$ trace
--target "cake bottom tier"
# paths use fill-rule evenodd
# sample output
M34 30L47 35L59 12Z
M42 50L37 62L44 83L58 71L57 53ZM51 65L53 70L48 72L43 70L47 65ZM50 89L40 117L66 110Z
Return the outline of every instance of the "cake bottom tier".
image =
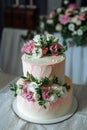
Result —
M52 119L57 118L61 116L63 116L68 113L69 110L72 104L73 96L73 87L72 82L66 75L65 77L65 82L69 84L70 86L70 90L68 92L68 96L62 98L58 98L55 102L47 102L46 104L46 108L43 108L45 107L39 105L38 102L29 102L25 100L22 96L18 95L17 98L17 107L19 112L24 114L25 115L26 115L33 119L42 119L40 120L45 119L45 120L48 119Z

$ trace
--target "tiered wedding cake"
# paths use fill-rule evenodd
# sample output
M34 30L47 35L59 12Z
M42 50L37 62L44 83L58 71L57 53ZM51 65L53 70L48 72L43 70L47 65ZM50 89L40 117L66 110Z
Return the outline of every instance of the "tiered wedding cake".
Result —
M64 54L62 53L67 49L58 43L58 39L52 35L48 34L45 35L37 35L31 40L24 44L24 45L21 51L24 53L22 57L23 70L23 74L24 74L17 82L17 84L14 84L12 87L13 90L15 90L15 95L17 95L17 107L19 112L24 114L32 118L33 119L37 119L44 120L57 118L66 114L69 110L71 106L73 97L73 88L71 80L66 76L65 75L65 62L66 58Z

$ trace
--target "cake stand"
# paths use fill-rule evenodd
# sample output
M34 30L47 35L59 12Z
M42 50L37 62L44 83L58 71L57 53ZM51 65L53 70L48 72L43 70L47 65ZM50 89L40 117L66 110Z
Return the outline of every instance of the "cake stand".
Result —
M52 119L40 120L42 119L35 119L31 117L29 117L29 115L24 114L18 111L17 106L17 100L15 99L12 104L12 107L14 111L16 114L17 115L21 118L26 121L35 123L40 124L52 124L61 122L66 120L73 116L77 110L78 106L78 102L75 96L73 97L73 101L70 109L66 115L56 118Z

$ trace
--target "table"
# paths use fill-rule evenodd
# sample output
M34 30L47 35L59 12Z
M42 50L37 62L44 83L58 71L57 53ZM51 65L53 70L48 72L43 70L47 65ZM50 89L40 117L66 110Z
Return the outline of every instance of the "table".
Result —
M79 107L77 111L71 118L60 123L49 125L44 125L36 124L29 122L27 122L19 118L13 111L12 107L12 103L14 99L14 97L12 91L10 91L9 86L10 83L12 83L16 82L19 78L18 76L17 78L11 81L8 85L4 86L4 88L0 90L0 130L61 130L59 129L64 130L87 130L87 84L86 86L82 85L74 85L74 93L77 98L79 103Z
M21 35L26 35L27 31L28 30L18 29L7 28L3 29L3 31L1 40L1 44L0 57L0 66L4 72L17 75L21 75L22 73L22 69L21 54L22 56L21 52L21 49L23 45L24 41L21 41Z

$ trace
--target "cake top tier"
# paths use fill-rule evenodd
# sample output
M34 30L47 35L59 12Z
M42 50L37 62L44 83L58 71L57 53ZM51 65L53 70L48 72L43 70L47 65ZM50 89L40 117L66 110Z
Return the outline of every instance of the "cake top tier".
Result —
M62 54L63 54L63 53L66 49L66 47L64 47L58 43L58 38L53 35L49 34L43 34L45 35L41 34L39 35L34 36L34 38L33 39L26 42L23 47L22 46L21 52L24 53L28 54L30 57L35 58L40 58L44 56L54 56L55 55L56 56Z

